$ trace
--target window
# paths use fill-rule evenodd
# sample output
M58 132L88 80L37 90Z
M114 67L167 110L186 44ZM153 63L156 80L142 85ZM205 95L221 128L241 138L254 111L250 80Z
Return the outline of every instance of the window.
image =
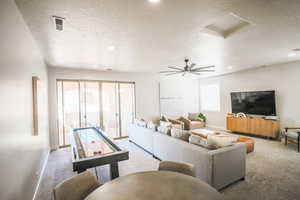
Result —
M206 85L200 86L200 102L201 110L206 111L220 111L220 89L218 84L212 84L210 85Z

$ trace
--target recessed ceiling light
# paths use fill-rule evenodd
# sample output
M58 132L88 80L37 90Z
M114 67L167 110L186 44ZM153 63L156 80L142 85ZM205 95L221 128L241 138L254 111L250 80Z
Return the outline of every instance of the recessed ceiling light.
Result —
M151 3L159 3L161 1L159 0L147 0Z
M300 51L300 49L298 48L294 49L288 54L288 57L293 57L297 55Z
M114 51L115 50L115 46L111 45L106 48L110 51Z
M288 57L293 57L297 55L295 52L292 52L288 54Z

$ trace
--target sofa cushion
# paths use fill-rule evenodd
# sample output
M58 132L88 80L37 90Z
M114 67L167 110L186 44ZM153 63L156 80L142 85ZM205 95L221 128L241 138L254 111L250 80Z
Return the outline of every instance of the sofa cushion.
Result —
M172 134L170 133L171 131L170 132L171 128L166 126L159 126L158 128L157 126L157 131L160 133L165 134L170 136Z
M189 141L190 133L186 131L180 130L182 129L172 128L171 131L171 136L188 142Z
M233 143L237 142L238 138L237 136L225 135L222 134L218 135L208 135L207 138L208 145L217 146L219 148L233 145Z
M200 136L194 135L192 134L189 138L189 143L193 144L206 148L210 150L217 149L217 146L211 145L209 145L207 139Z

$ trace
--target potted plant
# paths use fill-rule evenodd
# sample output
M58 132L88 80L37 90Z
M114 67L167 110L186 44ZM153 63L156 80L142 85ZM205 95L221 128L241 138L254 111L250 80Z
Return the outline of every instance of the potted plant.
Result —
M198 118L199 120L205 123L206 121L206 117L203 113L199 113Z

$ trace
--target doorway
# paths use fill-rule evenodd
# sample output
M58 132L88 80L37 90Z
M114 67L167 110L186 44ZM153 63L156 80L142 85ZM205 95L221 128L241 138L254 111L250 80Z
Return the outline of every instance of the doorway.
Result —
M95 127L99 127L110 137L114 139L128 137L128 125L133 122L135 115L135 82L119 82L97 81L73 80L57 80L57 94L58 116L58 138L60 147L68 146L70 144L69 137L74 128Z

